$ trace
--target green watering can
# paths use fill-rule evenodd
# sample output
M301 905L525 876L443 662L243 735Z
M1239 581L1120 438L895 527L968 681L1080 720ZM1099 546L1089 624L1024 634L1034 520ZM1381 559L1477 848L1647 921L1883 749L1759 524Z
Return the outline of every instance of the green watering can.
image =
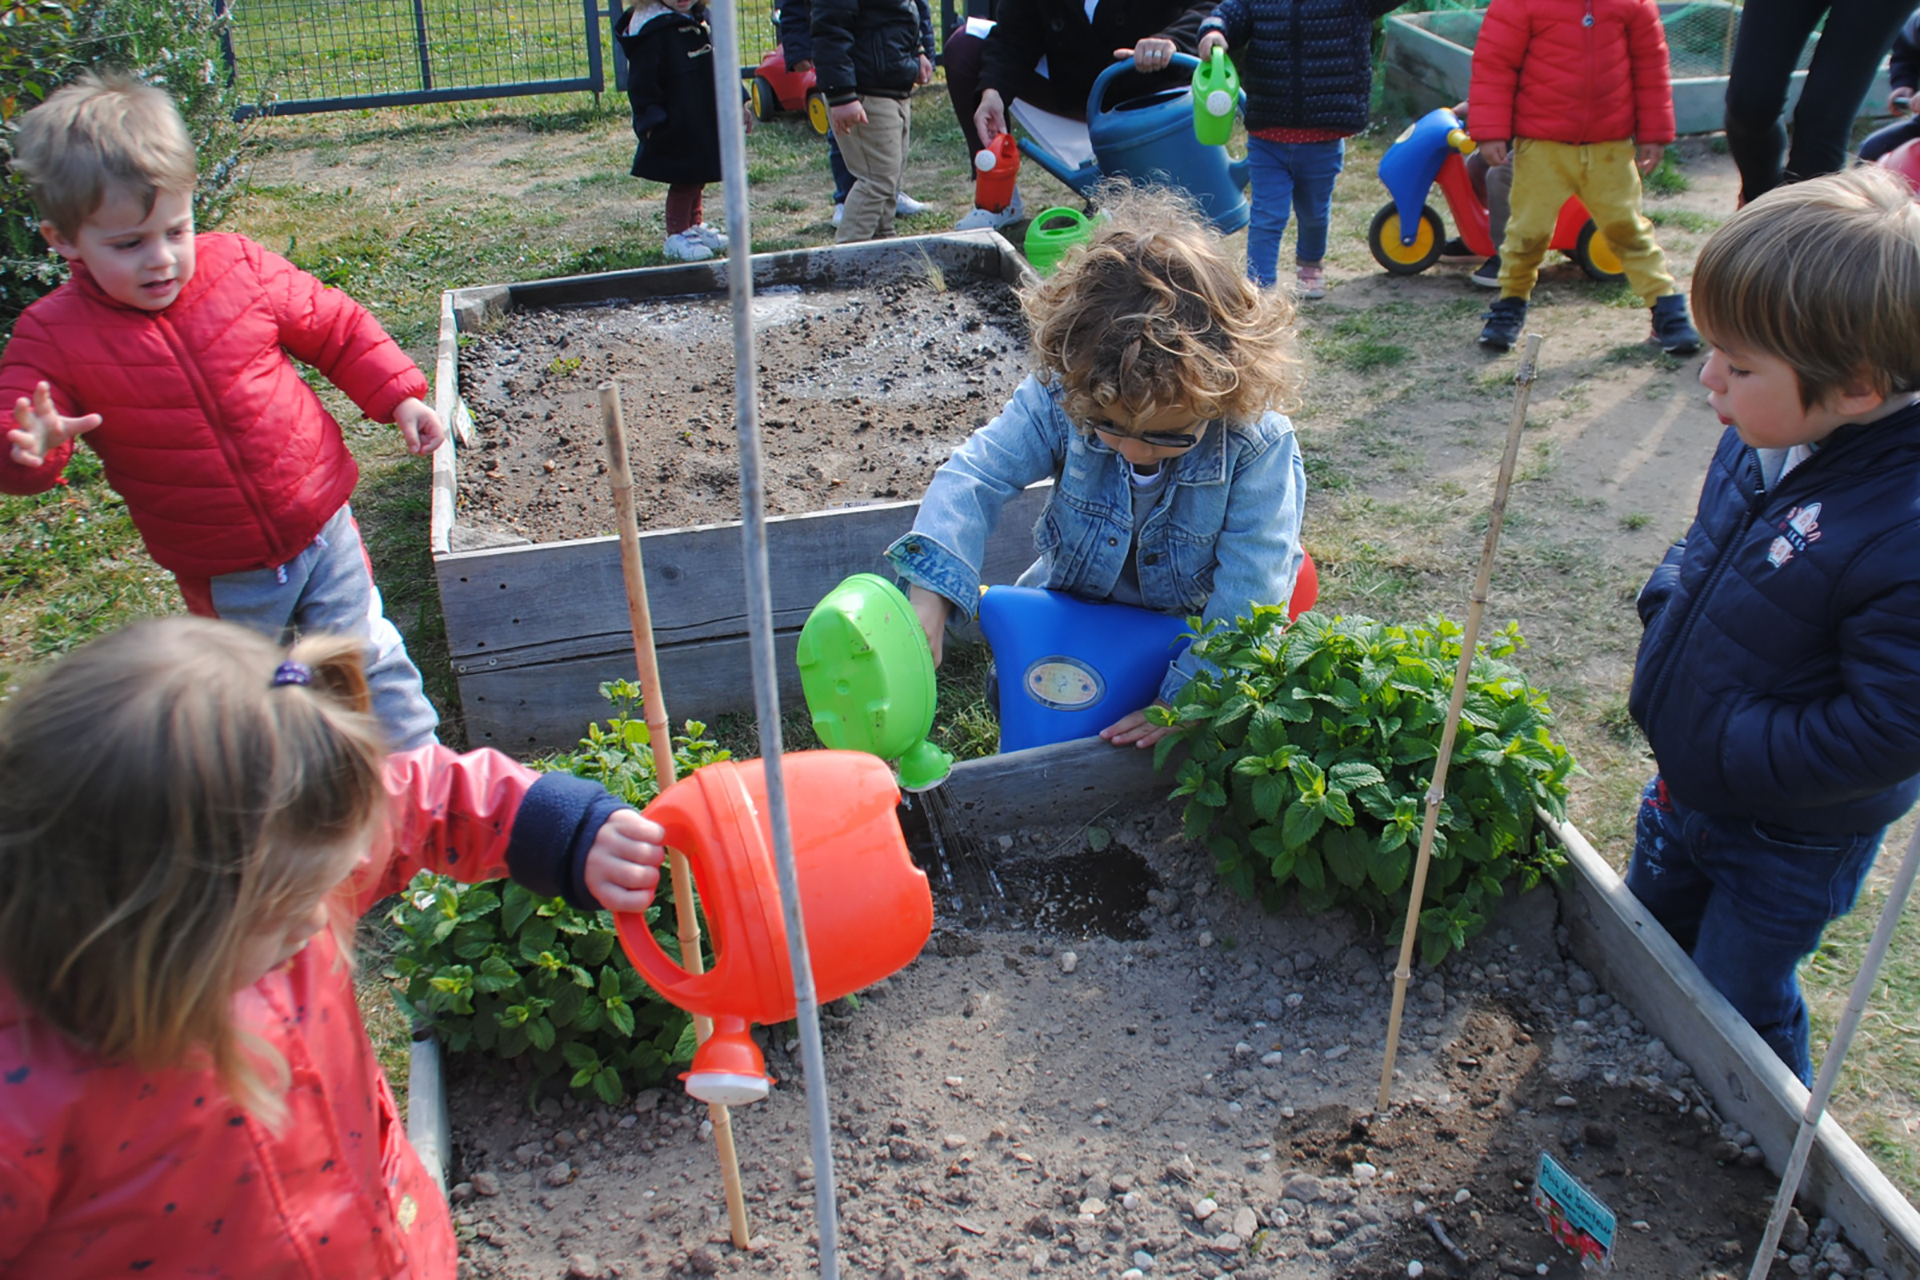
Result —
M947 779L954 758L927 741L937 703L932 651L906 596L894 584L875 574L863 573L846 578L818 603L801 629L796 655L803 690L817 735L828 748L862 751L896 763L902 789L924 792Z
M1192 81L1192 99L1195 136L1202 145L1224 145L1229 141L1240 96L1238 76L1224 49L1217 47L1212 50L1210 62L1203 62L1196 68Z
M1036 273L1043 277L1051 274L1064 254L1074 247L1088 242L1092 232L1091 224L1085 215L1078 210L1064 207L1051 207L1036 215L1028 225L1022 249Z

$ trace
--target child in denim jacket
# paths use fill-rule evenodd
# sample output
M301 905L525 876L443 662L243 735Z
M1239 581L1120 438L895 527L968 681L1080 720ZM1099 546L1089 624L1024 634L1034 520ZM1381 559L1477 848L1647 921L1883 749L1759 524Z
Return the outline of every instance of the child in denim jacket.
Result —
M1920 209L1900 178L1864 167L1773 190L1736 213L1704 247L1694 272L1694 305L1713 350L1698 376L1727 429L1707 473L1694 525L1655 571L1638 599L1644 627L1629 704L1660 766L1642 801L1627 885L1802 1082L1811 1082L1808 1015L1796 978L1797 963L1816 949L1826 924L1850 911L1887 827L1920 797L1920 406Z
M1055 486L1034 533L1040 555L1018 584L1227 623L1254 605L1286 602L1303 558L1299 537L1305 474L1290 423L1279 411L1299 385L1286 298L1250 284L1220 252L1220 239L1169 196L1132 192L1107 205L1113 216L1048 279L1022 297L1041 371L1023 381L1001 415L974 433L935 474L911 530L888 549L887 559L910 585L910 600L939 662L944 624L952 611L975 615L986 540L1005 502L1029 484L1051 477ZM1143 707L1101 732L1114 745L1150 746L1169 730L1150 724ZM1185 653L1168 670L1157 702L1166 706L1201 666Z

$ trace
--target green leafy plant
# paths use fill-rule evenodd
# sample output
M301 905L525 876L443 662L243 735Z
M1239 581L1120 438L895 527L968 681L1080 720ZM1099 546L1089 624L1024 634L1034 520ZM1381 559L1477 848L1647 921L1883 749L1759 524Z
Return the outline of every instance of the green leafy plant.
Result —
M1205 840L1226 883L1277 908L1289 892L1311 913L1343 905L1399 928L1404 918L1427 792L1446 716L1463 633L1445 618L1415 628L1309 612L1287 628L1282 609L1261 606L1251 616L1198 634L1194 650L1219 669L1198 675L1157 721L1177 727L1156 747L1156 768L1184 745L1173 797L1184 798L1188 837ZM1476 654L1438 823L1419 931L1422 958L1433 965L1484 928L1486 909L1513 881L1525 890L1559 865L1559 853L1536 831L1536 804L1561 817L1574 760L1551 736L1552 714L1544 698L1505 660L1525 643L1511 623Z
M471 885L423 872L401 896L390 917L403 937L392 964L405 983L404 998L419 1016L430 1021L450 1052L477 1051L508 1059L528 1058L538 1080L568 1072L570 1087L616 1103L629 1087L651 1086L693 1055L694 1036L688 1015L653 996L620 948L610 913L575 909L559 898L542 898L507 880ZM647 725L638 715L639 688L621 680L601 686L616 712L605 725L593 724L577 750L543 763L594 780L638 807L658 792ZM690 720L675 741L676 767L682 774L728 756L706 737L704 724ZM681 951L672 930L672 894L665 884L645 918L660 944L677 962Z

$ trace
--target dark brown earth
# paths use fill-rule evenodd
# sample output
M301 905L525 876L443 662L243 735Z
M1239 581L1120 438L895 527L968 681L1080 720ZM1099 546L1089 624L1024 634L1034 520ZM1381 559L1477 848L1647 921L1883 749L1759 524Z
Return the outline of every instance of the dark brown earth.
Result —
M740 519L729 301L722 295L621 306L519 312L462 346L461 388L475 419L475 446L459 455L458 523L541 542L611 533L613 523L597 388L612 376L622 391L641 527L663 529ZM754 300L768 511L794 513L919 496L932 473L968 434L996 414L1024 372L1025 328L1012 289L998 281L949 284L921 269L848 290L802 293L794 285L767 289Z

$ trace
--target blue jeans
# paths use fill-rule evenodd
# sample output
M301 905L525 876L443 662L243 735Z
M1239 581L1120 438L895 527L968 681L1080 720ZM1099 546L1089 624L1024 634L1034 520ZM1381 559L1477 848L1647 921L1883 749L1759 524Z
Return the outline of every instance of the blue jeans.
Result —
M1806 1085L1812 1083L1808 1015L1796 977L1798 963L1817 948L1825 925L1851 911L1886 829L1835 835L1799 832L1752 820L1696 813L1671 802L1658 775L1646 787L1637 821L1635 846L1625 883L1692 959L1699 969Z
M833 176L834 204L844 204L855 183L855 178L845 163L834 135L830 131L827 135L830 168Z
M1248 137L1248 153L1251 164L1251 215L1247 242L1249 280L1263 287L1275 283L1281 238L1292 214L1298 218L1296 258L1300 264L1319 264L1325 256L1334 182L1344 165L1344 139L1310 143L1282 143Z

